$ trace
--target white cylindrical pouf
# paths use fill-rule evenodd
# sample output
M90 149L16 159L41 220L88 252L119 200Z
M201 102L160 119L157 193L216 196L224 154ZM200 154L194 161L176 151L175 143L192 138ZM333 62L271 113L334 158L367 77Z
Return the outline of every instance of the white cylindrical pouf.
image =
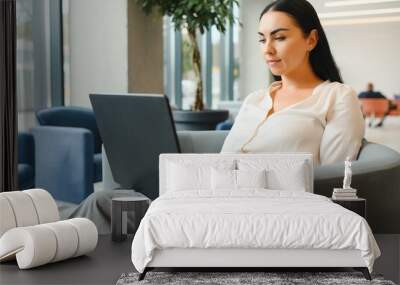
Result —
M2 196L3 192L0 195L0 238L6 232L10 229L17 227L14 213L10 203L6 197Z
M94 223L87 219L83 218L76 218L74 219L26 227L19 227L8 230L0 239L0 261L5 261L16 258L20 269L26 269L82 255L94 250L97 244L98 238L97 228L95 227Z
M58 210L57 205L54 200L50 193L42 189L29 189L22 192L29 195L33 202L37 212L39 220L39 224L49 223L58 221L60 219Z
M0 194L9 201L14 213L17 227L22 227L35 225L39 223L38 216L34 205L32 200L29 195L23 192L19 191L13 191L9 192L4 192Z
M78 234L71 224L65 221L59 221L53 223L43 224L42 226L48 228L52 230L56 236L57 244L57 248L56 253L54 257L50 262L55 262L73 257L76 252L78 248L79 239Z
M42 265L51 262L55 255L56 254L57 244L56 236L51 229L38 225L35 226L14 228L5 233L0 240L0 259L8 256L8 260L12 255L16 255L17 262L20 269L26 269Z
M68 220L64 220L74 226L78 234L79 240L78 248L74 256L75 257L85 254L95 249L97 245L98 237L98 232L96 227L94 223L88 219L84 218L76 218Z

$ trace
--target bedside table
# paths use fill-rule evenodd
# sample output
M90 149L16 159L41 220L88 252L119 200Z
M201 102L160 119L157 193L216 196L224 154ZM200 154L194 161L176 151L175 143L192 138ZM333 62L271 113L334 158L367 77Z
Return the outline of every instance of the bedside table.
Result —
M113 241L122 241L126 239L128 234L134 234L139 226L141 220L144 216L150 204L150 199L146 197L136 196L128 196L126 197L117 197L112 199L111 210L112 210L111 219L111 236ZM135 212L134 213L135 224L133 231L128 233L128 225L127 227L128 219L127 212L131 211Z
M333 202L338 204L345 208L354 212L366 219L366 199L362 198L348 199L334 199L330 198Z

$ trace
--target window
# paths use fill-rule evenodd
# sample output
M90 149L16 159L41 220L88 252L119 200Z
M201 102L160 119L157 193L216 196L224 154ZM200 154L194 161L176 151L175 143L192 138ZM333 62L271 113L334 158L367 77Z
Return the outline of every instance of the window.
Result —
M35 125L35 121L34 112L38 109L50 106L51 102L50 89L50 70L49 66L50 62L49 49L49 35L50 31L48 18L49 0L39 0L35 1L27 0L16 0L16 20L17 38L16 69L18 116L18 120L19 130L27 130Z
M61 26L57 12L60 5L60 0L16 0L16 6L17 51L16 58L18 119L19 131L28 130L36 124L35 112L39 109L62 104L62 94L58 92L62 87L62 79L56 77L62 73L57 69L62 61L62 53L57 50L60 45L60 33L56 30Z
M210 31L198 36L199 45L201 52L202 59L203 99L206 106L210 108L217 108L219 100L232 100L238 97L239 68L237 51L239 47L238 35L239 33L239 24L237 22L232 26L227 25L225 34L222 34L213 26ZM195 95L196 85L191 58L192 52L188 37L187 31L183 29L176 31L169 18L165 18L164 25L164 86L171 103L178 108L189 109L194 100ZM234 10L235 18L239 19L239 8L235 5Z
M215 27L212 27L211 33L212 55L212 108L217 108L218 104L220 100L221 88L221 83L222 69L221 65L223 64L221 56L222 56L221 50L223 46L221 42L221 35Z
M69 18L69 0L62 0L62 23L63 40L62 44L63 54L63 69L64 91L64 105L70 105L71 99L71 82L70 59L70 47Z
M189 37L187 30L184 27L181 31L182 37L182 42L181 40L182 48L182 82L181 80L182 88L182 109L191 109L191 105L194 101L197 84L196 78L195 77L195 73L193 69L192 59L192 55L193 49L190 42ZM197 39L200 38L198 34ZM204 68L204 66L201 67Z
M233 80L233 99L238 101L239 97L239 81L240 75L239 54L239 31L240 27L239 23L235 22L233 26L233 39L232 37L233 45L233 50L235 51L232 56L233 60L233 68L232 72ZM234 8L234 14L235 18L239 19L239 7L235 5Z

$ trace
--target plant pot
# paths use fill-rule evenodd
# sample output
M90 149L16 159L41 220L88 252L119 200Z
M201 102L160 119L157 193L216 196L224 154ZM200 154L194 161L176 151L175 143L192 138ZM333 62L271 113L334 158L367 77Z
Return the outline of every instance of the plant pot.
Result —
M180 110L176 110L172 112L176 128L177 131L184 130L215 130L217 124L224 121L228 119L229 115L229 110L206 110L200 111Z

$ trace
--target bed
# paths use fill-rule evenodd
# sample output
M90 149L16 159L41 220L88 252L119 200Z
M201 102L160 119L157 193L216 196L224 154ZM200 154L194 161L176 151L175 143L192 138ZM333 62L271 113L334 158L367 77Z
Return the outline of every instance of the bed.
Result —
M161 154L159 162L159 173L160 197L154 200L141 222L132 244L132 262L140 274L139 279L143 279L147 271L160 267L235 267L239 268L270 267L352 267L362 271L366 279L370 279L374 261L381 254L367 222L360 216L332 202L329 198L313 194L313 174L312 155L305 153L285 153L283 154Z

